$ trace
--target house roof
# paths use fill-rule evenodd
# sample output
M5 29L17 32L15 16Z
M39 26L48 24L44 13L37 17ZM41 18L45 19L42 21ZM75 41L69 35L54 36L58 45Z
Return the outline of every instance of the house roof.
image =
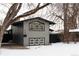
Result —
M20 21L13 23L13 25L16 25L21 24L25 21L27 21L35 19L44 20L44 21L49 23L50 24L56 24L54 22L44 19L40 17L34 17L36 18L32 18Z
M53 29L49 28L49 31L55 31Z

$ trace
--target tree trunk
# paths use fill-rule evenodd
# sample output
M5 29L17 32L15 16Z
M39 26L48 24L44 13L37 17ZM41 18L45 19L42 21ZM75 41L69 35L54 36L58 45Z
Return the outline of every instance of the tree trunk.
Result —
M63 4L63 7L64 11L63 9L64 13L64 35L63 33L64 37L64 40L62 41L67 42L69 43L68 39L69 29L67 27L67 12L68 4Z
M74 38L76 37L74 33L70 33L69 30L70 29L75 29L77 27L76 24L76 20L77 11L74 10L76 13L73 14L76 14L70 17L67 15L68 9L68 4L63 4L64 10L64 42L70 43L68 42L74 41L76 43L77 40Z
M72 41L76 42L75 35L75 33L71 33L70 34L69 29L75 29L76 28L75 24L76 25L76 20L74 18L73 19L68 19L68 20L69 21L65 20L64 25L64 39L68 44L70 40L71 41ZM74 19L75 21L73 23L73 20Z
M1 48L2 38L3 40L4 31L5 30L1 29L0 34L0 46Z

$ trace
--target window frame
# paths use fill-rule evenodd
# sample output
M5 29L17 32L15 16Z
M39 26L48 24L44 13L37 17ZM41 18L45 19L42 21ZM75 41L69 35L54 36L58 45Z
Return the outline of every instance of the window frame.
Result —
M34 20L36 21L33 21L29 22L29 31L45 31L45 23L44 23L40 21ZM34 30L33 28L32 30L30 25L34 22L40 22L38 23L43 25L43 26L42 30L41 27L39 30L39 28Z

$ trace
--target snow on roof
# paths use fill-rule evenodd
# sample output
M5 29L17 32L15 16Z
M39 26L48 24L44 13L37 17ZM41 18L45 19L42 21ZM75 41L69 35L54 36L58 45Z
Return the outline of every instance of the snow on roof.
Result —
M50 34L59 34L63 32L64 31L54 31L50 32Z
M18 21L12 24L17 24L22 23L22 22L31 20L36 19L43 20L49 23L50 24L56 24L56 23L49 20L44 19L40 17L34 17L36 18L31 18L26 20Z
M50 34L60 34L62 32L57 32L53 31L55 32L50 32Z
M70 29L69 32L79 32L79 29Z
M53 31L49 33L51 34L59 34L65 31L63 30L59 30L57 31ZM79 29L70 29L69 32L79 32Z

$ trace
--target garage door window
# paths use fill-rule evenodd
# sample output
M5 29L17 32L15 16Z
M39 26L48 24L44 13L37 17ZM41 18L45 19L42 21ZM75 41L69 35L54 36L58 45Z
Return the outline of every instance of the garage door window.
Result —
M34 46L39 45L44 45L45 43L45 38L41 38L43 37L39 38L29 38L29 45L34 45L32 46L36 45Z

